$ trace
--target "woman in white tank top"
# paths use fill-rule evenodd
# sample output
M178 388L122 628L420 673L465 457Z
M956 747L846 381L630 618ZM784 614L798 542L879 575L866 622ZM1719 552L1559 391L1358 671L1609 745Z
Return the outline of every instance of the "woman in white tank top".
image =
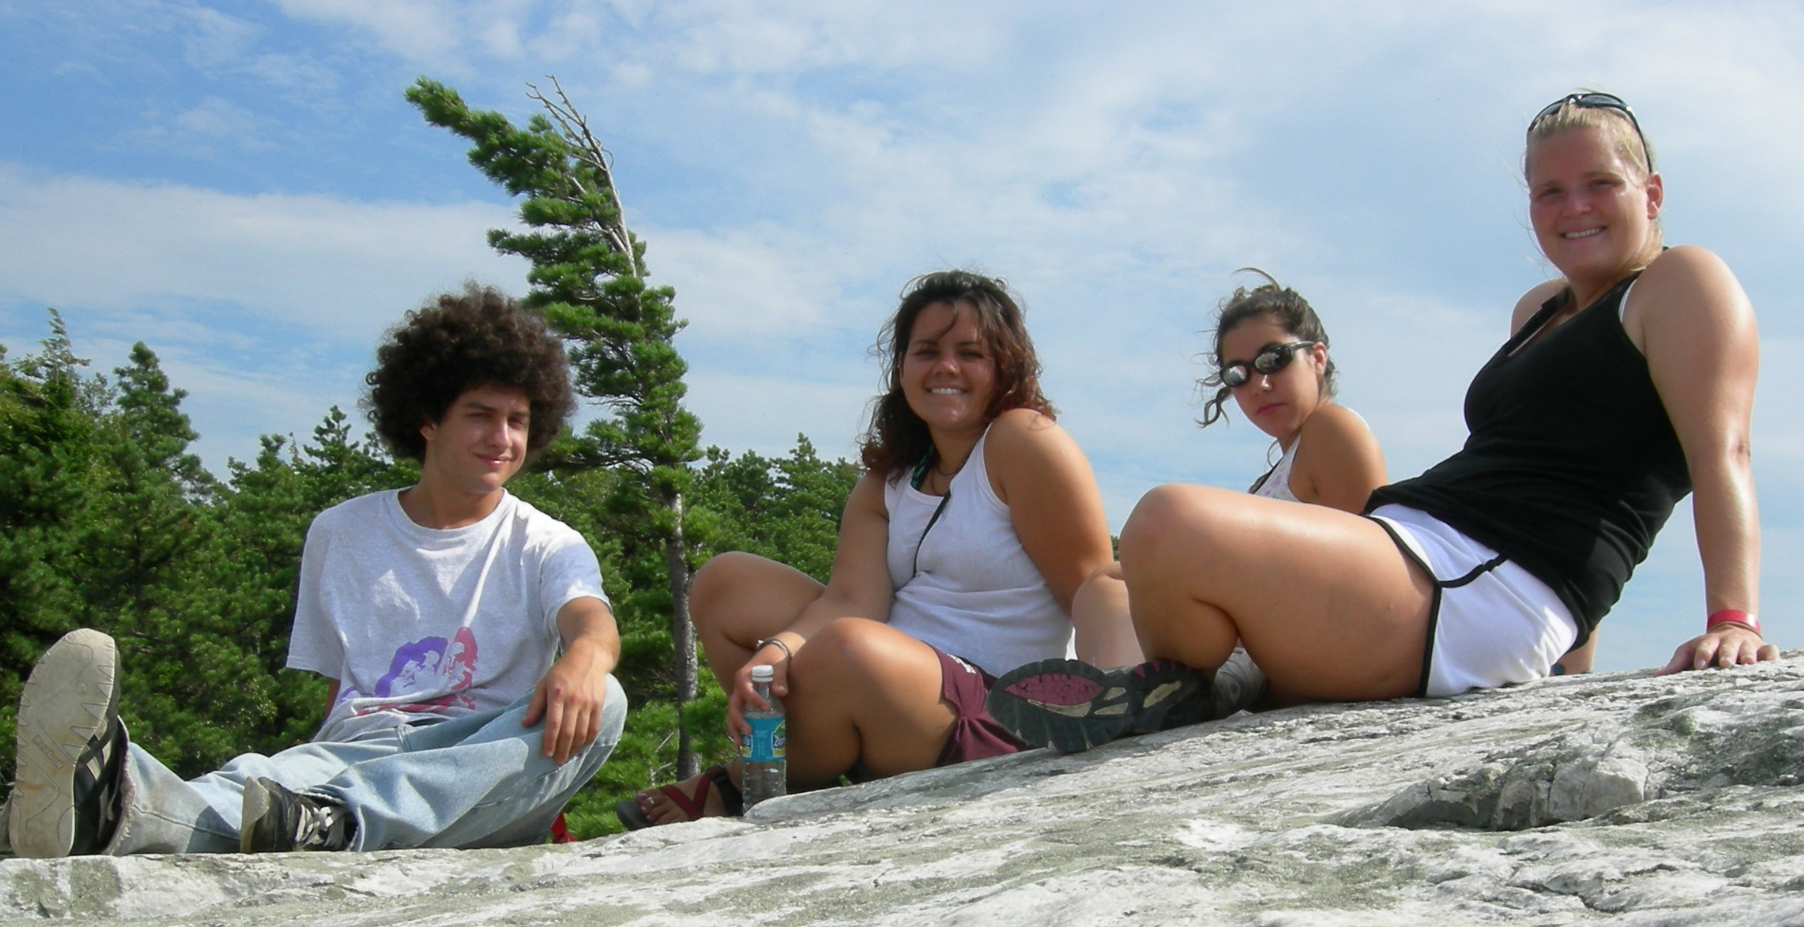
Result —
M913 280L883 335L887 392L876 400L861 454L867 471L846 502L832 574L825 585L786 565L740 552L711 559L694 577L690 608L713 674L729 695L729 727L736 738L746 730L743 711L757 700L749 680L752 666L770 665L787 714L789 784L792 792L832 784L842 776L876 778L1023 748L982 711L989 676L1023 660L1065 655L1073 636L1069 607L1080 582L1111 557L1111 544L1096 483L1082 451L1056 423L1038 385L1039 367L1017 303L1001 281L954 270ZM738 813L737 762L718 766L689 781L647 790L616 809L629 828ZM1133 639L1124 615L1112 625L1082 628L1075 641L1078 654L1105 661Z
M1360 415L1333 402L1336 369L1328 353L1329 338L1317 314L1305 299L1257 268L1245 268L1265 278L1266 283L1253 288L1239 287L1219 305L1215 319L1213 360L1217 369L1199 383L1216 391L1206 403L1200 425L1206 427L1224 417L1223 407L1230 394L1250 421L1272 438L1280 459L1254 482L1248 492L1270 499L1323 505L1359 514L1369 494L1387 481L1380 445ZM1110 562L1090 577L1075 596L1074 620L1107 624L1129 611L1129 599L1119 563ZM1253 705L1265 692L1263 675L1238 648L1216 679L1215 703L1218 718ZM1138 663L1129 658L1111 666Z
M1372 491L1386 482L1384 460L1376 438L1359 414L1334 403L1335 367L1329 356L1329 337L1313 308L1293 290L1283 287L1262 271L1250 268L1268 281L1251 289L1240 287L1219 307L1214 335L1216 371L1201 382L1217 391L1206 403L1200 424L1205 427L1222 418L1225 401L1231 395L1249 421L1273 438L1280 459L1249 490L1268 498L1319 504L1358 514Z

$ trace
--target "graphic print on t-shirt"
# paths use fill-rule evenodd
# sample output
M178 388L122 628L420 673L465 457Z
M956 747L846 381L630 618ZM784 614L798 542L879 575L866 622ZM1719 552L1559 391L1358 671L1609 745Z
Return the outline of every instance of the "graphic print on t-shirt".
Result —
M478 649L474 635L469 628L460 628L449 642L444 637L427 637L398 647L391 661L389 671L378 680L373 693L348 692L347 697L374 697L387 703L353 708L358 715L388 708L412 712L440 712L453 707L475 709L474 701L467 692L474 680ZM438 693L415 702L397 705L391 699L417 694L425 696Z

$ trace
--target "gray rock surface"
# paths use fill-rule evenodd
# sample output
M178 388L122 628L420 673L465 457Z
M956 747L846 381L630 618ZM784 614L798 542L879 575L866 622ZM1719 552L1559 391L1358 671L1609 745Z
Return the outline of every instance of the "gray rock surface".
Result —
M1804 922L1804 663L1793 653L1778 664L1656 678L1643 673L1555 679L1527 687L1436 700L1317 706L1248 716L1120 742L1079 756L1035 752L774 801L746 820L710 820L578 844L492 851L0 860L0 924L118 920L187 925L315 924L348 927L391 924L782 925L1204 924L1241 925L1780 925Z

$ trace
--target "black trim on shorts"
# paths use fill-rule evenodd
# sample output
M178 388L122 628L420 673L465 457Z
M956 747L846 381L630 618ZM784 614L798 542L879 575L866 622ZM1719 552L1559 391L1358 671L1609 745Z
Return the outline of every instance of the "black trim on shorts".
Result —
M1435 638L1443 589L1464 587L1506 562L1507 558L1501 554L1475 567L1459 578L1446 581L1440 580L1429 567L1402 538L1394 526L1382 518L1367 514L1366 517L1382 527L1405 557L1419 568L1429 579L1433 588L1420 675L1415 697L1426 698L1430 677Z

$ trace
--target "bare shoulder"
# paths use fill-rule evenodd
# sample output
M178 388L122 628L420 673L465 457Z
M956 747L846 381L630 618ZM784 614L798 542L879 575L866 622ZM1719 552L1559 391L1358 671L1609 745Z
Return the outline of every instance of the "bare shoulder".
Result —
M1632 289L1623 308L1623 325L1633 341L1645 351L1647 336L1657 330L1674 329L1688 333L1680 337L1694 337L1700 329L1733 328L1752 324L1752 308L1741 285L1723 259L1707 249L1689 245L1675 247L1661 253L1643 272Z
M1034 410L1019 408L1005 411L991 423L986 439L985 465L993 465L1002 460L1016 456L1048 453L1072 441L1068 433L1051 418Z
M1011 490L1024 488L1038 493L1052 486L1095 485L1087 459L1073 438L1050 417L1028 409L1014 409L1001 414L990 426L984 456L993 490L1005 504L1010 503Z
M1708 249L1692 245L1672 247L1658 255L1643 272L1631 296L1631 303L1663 303L1669 301L1661 298L1671 293L1682 299L1713 291L1721 295L1740 294L1740 286L1733 273L1722 259Z
M1305 421L1301 430L1289 486L1299 500L1356 513L1362 510L1371 492L1388 481L1382 451L1375 436L1363 418L1346 407L1331 403L1317 408Z
M853 517L873 517L887 521L888 517L884 488L885 479L873 473L867 471L860 478L849 495L845 507L845 515Z
M1533 287L1521 297L1513 310L1510 326L1510 332L1513 336L1547 301L1561 292L1568 285L1564 277L1546 281Z
M1301 439L1313 443L1323 439L1341 441L1354 441L1375 440L1369 426L1362 417L1352 410L1337 403L1327 403L1317 408L1304 422L1301 433Z

